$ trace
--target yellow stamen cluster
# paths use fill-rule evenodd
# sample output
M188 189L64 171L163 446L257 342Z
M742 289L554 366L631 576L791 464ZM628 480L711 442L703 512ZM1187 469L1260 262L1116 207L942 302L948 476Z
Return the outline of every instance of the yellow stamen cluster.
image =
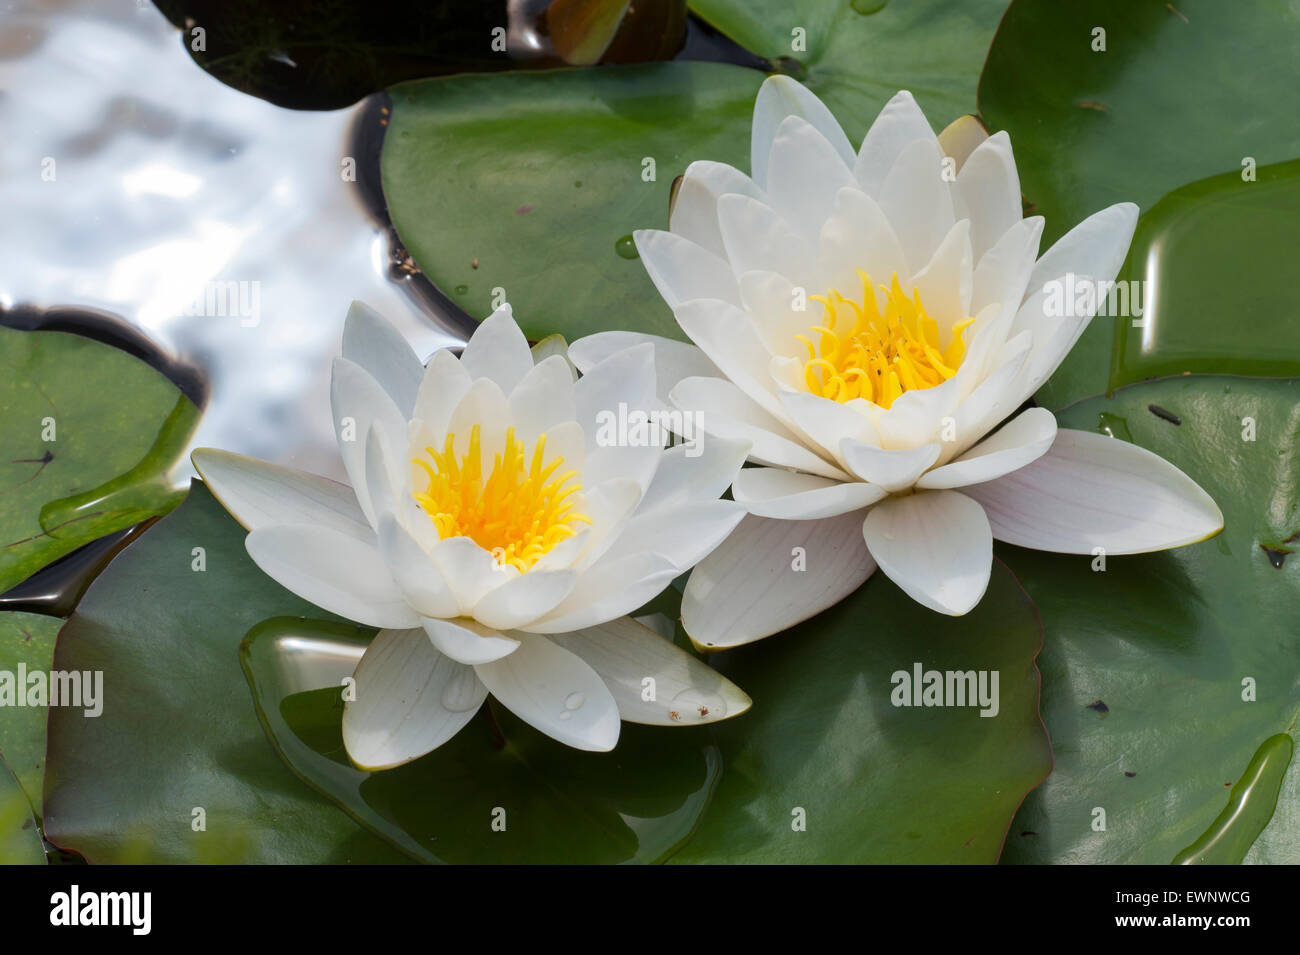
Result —
M433 464L419 458L412 461L430 477L427 491L413 495L433 521L441 538L467 536L496 556L499 563L527 571L554 546L577 533L577 525L593 523L589 516L574 511L574 495L581 491L576 469L557 473L565 460L559 455L546 462L546 434L539 435L529 464L524 441L516 439L513 427L507 431L503 452L497 454L490 475L482 476L481 426L473 425L467 453L458 459L454 449L455 436L448 433L441 453L432 447L425 448Z
M930 388L955 376L967 348L961 334L976 319L967 318L954 325L948 347L941 349L937 322L926 314L917 291L910 298L903 292L896 272L889 287L879 286L887 298L884 314L880 311L869 275L858 269L863 285L862 304L846 299L834 288L825 296L810 296L825 307L825 324L813 327L809 336L795 336L808 350L809 358L804 367L804 378L810 393L842 403L860 397L888 409L904 391Z

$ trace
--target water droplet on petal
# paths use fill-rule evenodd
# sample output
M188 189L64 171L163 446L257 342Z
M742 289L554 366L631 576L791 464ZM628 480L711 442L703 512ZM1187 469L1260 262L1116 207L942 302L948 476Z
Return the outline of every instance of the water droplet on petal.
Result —
M452 712L462 712L478 707L480 700L477 678L471 668L464 667L445 685L441 698L441 702L444 708Z
M632 235L628 234L618 239L615 244L616 253L622 258L631 260L639 258L639 253L637 249Z
M565 705L568 710L576 710L582 707L585 702L585 695L580 692L572 692L565 698Z

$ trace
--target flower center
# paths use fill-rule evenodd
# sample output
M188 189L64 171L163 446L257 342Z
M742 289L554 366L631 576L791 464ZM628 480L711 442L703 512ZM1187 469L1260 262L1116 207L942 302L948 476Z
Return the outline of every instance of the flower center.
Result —
M501 565L510 564L525 572L556 545L578 532L577 524L592 524L590 516L574 512L575 496L581 489L576 469L557 473L565 460L560 456L545 460L546 434L539 435L529 463L524 441L516 440L513 427L507 431L504 450L496 455L490 474L483 476L480 425L473 425L467 453L458 459L454 449L455 434L448 434L441 453L430 447L425 449L433 464L418 458L412 461L430 477L428 489L413 496L434 522L441 538L466 536L494 554Z
M968 317L954 325L949 345L941 350L937 322L926 314L918 291L909 298L903 292L896 272L889 287L879 286L888 299L882 315L868 274L858 269L863 285L862 304L845 298L837 289L830 289L826 296L810 296L825 306L824 325L813 326L809 335L795 336L808 350L809 358L804 367L804 378L810 393L842 403L860 397L888 409L904 391L934 387L955 376L966 351L962 333L976 319Z

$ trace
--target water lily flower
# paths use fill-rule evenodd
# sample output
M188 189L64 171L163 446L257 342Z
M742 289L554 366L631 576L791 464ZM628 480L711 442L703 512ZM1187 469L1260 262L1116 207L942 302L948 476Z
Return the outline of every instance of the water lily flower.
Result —
M615 747L621 720L662 725L699 724L742 713L751 702L736 686L628 614L649 601L726 537L746 514L740 504L719 499L745 460L748 444L720 438L669 449L651 442L596 440L603 411L656 406L653 348L628 349L589 369L579 381L563 353L535 360L507 305L481 323L460 356L437 350L425 368L395 327L359 303L350 311L332 377L332 414L350 486L219 450L199 449L192 460L216 497L248 531L246 550L262 570L298 596L345 618L382 629L355 668L355 699L346 702L342 735L351 760L369 770L399 765L434 750L469 721L489 692L515 715L570 747L600 752Z
M574 342L570 355L581 369L637 343L653 343L665 398L681 410L700 410L706 434L752 441L751 461L731 490L752 513L729 539L695 569L684 594L683 622L697 646L720 648L756 640L812 616L846 596L879 568L915 600L936 611L956 616L974 608L988 586L994 538L1025 547L1075 554L1129 554L1186 545L1221 530L1222 514L1207 494L1176 467L1138 446L1097 434L1059 428L1051 411L1035 406L1016 413L1054 371L1083 331L1126 255L1139 211L1130 202L1110 206L1077 225L1039 257L1043 217L1024 218L1017 170L1006 132L989 136L972 116L936 136L911 94L900 92L885 106L856 151L824 103L796 81L780 76L767 80L757 96L752 129L751 177L719 162L696 161L687 168L671 210L669 231L637 231L634 241L651 278L693 345L630 332L605 332ZM1061 302L1066 288L1092 289L1092 300Z

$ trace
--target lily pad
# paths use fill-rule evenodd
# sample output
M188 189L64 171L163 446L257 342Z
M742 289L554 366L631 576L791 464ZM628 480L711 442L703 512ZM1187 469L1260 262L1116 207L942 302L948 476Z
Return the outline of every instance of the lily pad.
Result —
M666 225L672 181L695 159L707 158L739 165L748 163L750 116L763 73L725 64L672 63L433 79L394 86L392 119L381 159L384 192L396 231L420 268L463 309L479 320L503 300L510 302L523 329L532 340L557 332L571 340L606 328L624 328L682 337L636 255L629 238L634 229Z
M1016 154L1022 189L1034 212L1046 216L1044 247L1088 215L1115 202L1133 201L1146 212L1175 188L1218 174L1236 173L1239 183L1248 163L1262 167L1300 156L1300 129L1294 121L1298 93L1294 84L1261 82L1261 77L1291 75L1300 45L1300 7L1284 4L1227 4L1213 0L1137 3L1127 0L1062 3L1051 0L1013 0L992 43L979 86L979 112L991 129L1009 131ZM1164 315L1165 342L1191 343L1200 362L1177 370L1207 370L1217 354L1206 346L1222 337L1217 328L1248 328L1213 370L1254 374L1259 362L1274 360L1278 338L1267 331L1293 318L1293 310L1255 312L1248 307L1257 293L1231 270L1245 250L1226 259L1208 257L1214 240L1179 241L1182 274L1199 273L1197 286L1219 285L1218 295L1233 295L1238 305L1230 314ZM1038 398L1041 404L1055 408L1106 389L1115 349L1115 322L1095 320ZM1264 225L1264 211L1248 212L1239 202L1237 210L1206 208L1199 219L1243 235L1247 218ZM1161 372L1142 362L1126 380ZM1183 207L1177 229L1200 228ZM1178 351L1164 355L1157 340L1155 354L1180 364ZM1289 269L1275 275L1265 295L1277 288ZM1131 268L1140 274L1145 263L1134 255ZM1169 223L1142 225L1148 233ZM1263 177L1243 188L1262 188Z
M1039 674L1034 662L1043 636L1036 609L1005 567L995 564L987 593L975 610L959 619L939 616L915 603L879 573L847 599L804 624L753 645L716 655L717 668L753 695L754 709L740 720L713 726L726 766L720 786L696 836L673 861L715 863L991 863L997 860L1014 813L1024 798L1052 769L1051 747L1038 712ZM922 670L998 673L997 715L983 717L978 706L894 706L902 682L912 683L917 664Z
M505 1L470 0L411 3L404 0L373 0L364 4L340 3L322 4L313 0L279 0L270 6L263 0L155 0L155 5L181 32L181 42L195 62L218 80L234 88L287 108L324 110L345 107L393 83L409 78L467 71L506 70L515 65L503 48L508 20ZM503 30L495 50L493 28Z
M697 730L625 725L613 753L582 753L549 739L489 700L476 719L434 753L395 769L370 773L355 768L346 757L341 732L343 701L339 683L351 674L375 630L355 626L280 618L260 623L246 638L241 654L262 722L281 755L300 777L336 801L365 826L422 861L461 863L594 863L659 861L688 839L708 803L722 769L716 748Z
M1045 624L1043 711L1057 757L1054 772L1018 814L1005 858L1015 862L1167 863L1210 829L1258 751L1276 734L1296 735L1300 706L1300 559L1291 555L1300 526L1300 382L1193 375L1135 385L1075 405L1059 415L1060 425L1120 435L1174 463L1205 488L1225 514L1223 533L1193 546L1151 555L1110 558L1096 571L1094 556L1064 556L997 546L1040 608ZM1246 857L1247 861L1300 863L1300 771L1275 754L1270 764L1281 779L1276 811ZM1251 787L1241 816L1245 829L1268 817L1278 783Z
M24 792L16 779L4 762L0 760L0 865L30 864L37 865L46 863L44 849L37 825Z
M0 450L0 592L4 592L33 573L88 542L172 509L185 494L169 485L165 474L183 450L199 418L198 408L158 372L141 361L109 345L64 332L16 330L0 327L0 417L5 423Z
M1295 250L1300 247L1300 160L1259 168L1255 181L1243 181L1239 173L1228 173L1185 186L1164 197L1141 218L1123 279L1131 290L1147 283L1140 317L1115 317L1110 387L1171 374L1232 372L1257 376L1289 377L1300 375L1300 338L1295 331L1300 312L1295 293Z
M481 319L507 299L531 339L558 331L571 340L601 330L623 328L681 338L681 332L638 261L630 235L638 228L666 228L671 185L692 161L708 158L748 170L752 109L763 73L733 65L678 62L647 66L438 78L393 87L393 113L382 157L383 188L395 228L417 265L467 313ZM880 108L899 88L911 87L937 127L974 110L976 78L1003 4L995 0L957 5L929 1L896 4L866 17L848 3L729 2L693 3L694 12L761 56L803 56L800 76L836 110L850 136L859 141ZM791 51L793 28L805 29L806 53Z
M744 47L792 72L826 102L856 146L881 108L900 89L911 90L937 132L959 116L974 112L978 78L1006 0L844 0L690 0L690 10Z
M197 481L185 502L124 551L94 581L59 636L53 668L103 672L103 713L94 719L71 707L50 709L44 807L47 838L60 846L77 850L93 863L275 862L279 863L394 862L406 859L292 775L265 739L238 662L240 637L259 621L275 615L321 615L321 611L282 589L255 566L242 546L246 533Z
M46 751L46 723L47 709L43 706L17 706L17 695L12 704L5 706L4 720L0 722L0 755L9 766L27 797L32 811L39 817L41 809L42 784ZM37 614L9 612L0 614L0 670L14 675L16 692L22 692L25 701L25 683L17 681L20 664L26 673L50 671L56 636L63 622L57 618Z

